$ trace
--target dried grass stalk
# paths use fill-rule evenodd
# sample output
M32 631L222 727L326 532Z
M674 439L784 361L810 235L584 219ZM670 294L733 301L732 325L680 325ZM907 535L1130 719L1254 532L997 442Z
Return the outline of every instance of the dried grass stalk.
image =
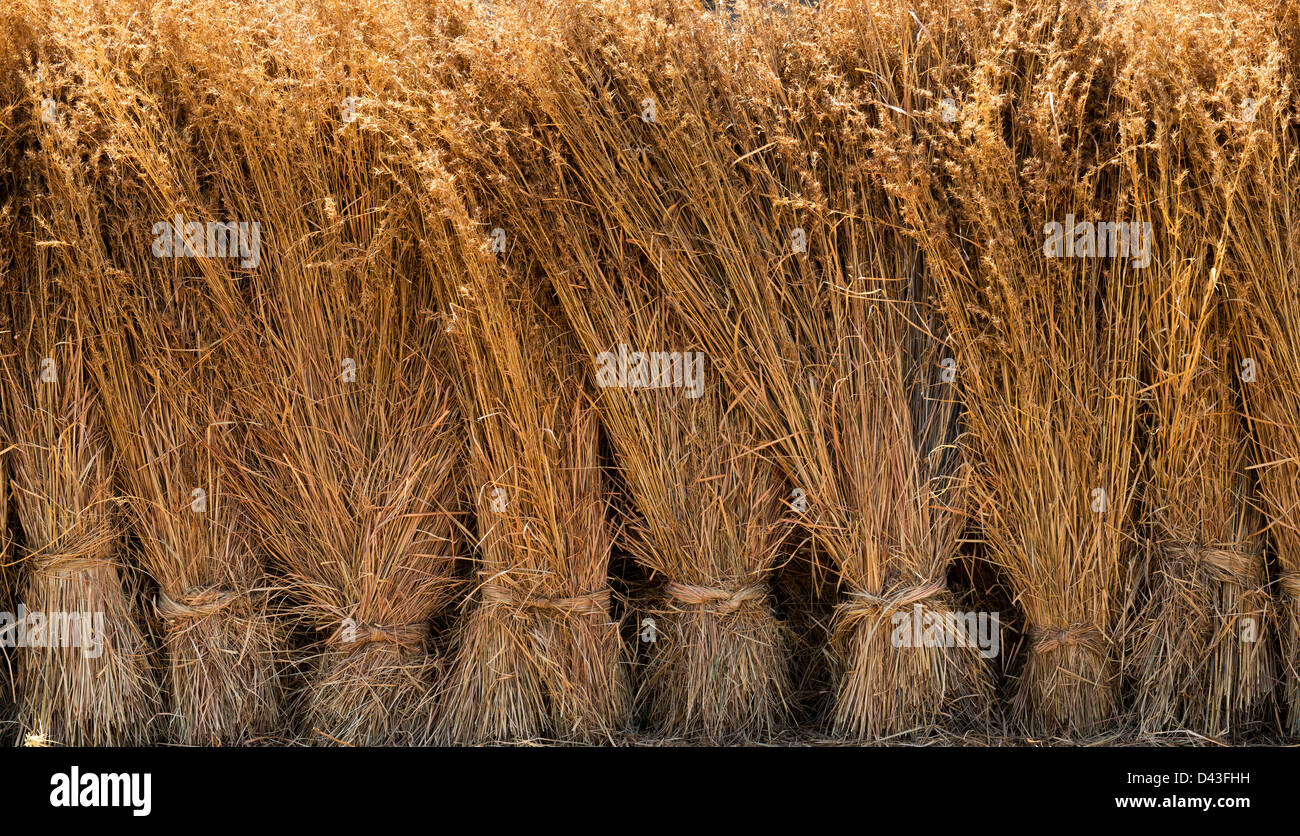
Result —
M701 736L714 740L765 738L780 730L788 719L789 665L784 625L777 619L769 587L789 526L783 515L781 484L776 469L754 449L753 428L743 411L728 408L725 391L703 355L692 350L684 329L647 275L647 266L612 241L602 245L599 219L572 212L563 214L541 213L528 238L539 250L551 249L546 260L569 322L586 347L596 385L604 384L598 402L603 424L616 452L616 465L633 504L625 548L662 583L657 598L640 608L652 618L655 637L637 694L640 711L655 734L667 737ZM663 380L647 380L657 388L627 388L612 377L619 352L657 352L680 364Z
M249 352L261 369L240 409L252 428L247 442L255 458L239 479L262 538L287 589L293 620L322 639L313 645L299 710L303 731L339 741L369 745L424 742L438 663L430 644L430 621L458 597L454 507L461 477L459 427L446 380L414 287L399 268L398 244L385 233L366 231L359 240L338 230L311 252L306 213L288 206L323 206L325 194L307 198L292 180L302 167L276 167L263 173L278 180L273 191L283 251L267 274L258 306L266 339L265 352ZM354 245L365 253L350 264L342 253ZM358 203L348 226L370 211Z
M509 267L496 264L485 237L462 205L435 202L426 209L423 243L446 298L456 300L447 326L458 351L458 387L469 433L469 477L476 516L476 587L457 633L437 724L439 737L460 743L545 738L592 742L606 740L627 726L629 707L625 646L613 615L608 566L612 544L607 519L608 500L597 455L598 423L583 384L577 349L554 327L538 284L524 285Z

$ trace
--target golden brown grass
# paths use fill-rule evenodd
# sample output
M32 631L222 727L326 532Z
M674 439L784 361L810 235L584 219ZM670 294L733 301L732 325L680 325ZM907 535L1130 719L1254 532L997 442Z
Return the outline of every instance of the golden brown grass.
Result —
M1244 324L1240 330L1238 363L1250 362L1255 372L1254 380L1240 382L1254 442L1252 469L1258 477L1259 503L1267 518L1267 531L1273 547L1272 587L1276 630L1279 637L1284 678L1282 693L1290 734L1300 733L1300 542L1297 538L1300 430L1300 311L1292 289L1300 243L1295 220L1297 187L1300 182L1296 151L1297 128L1295 81L1300 60L1300 10L1291 4L1276 7L1277 18L1262 17L1255 31L1269 36L1234 45L1235 66L1222 83L1223 108L1229 109L1226 144L1233 153L1214 182L1224 217L1221 270ZM1240 99L1250 96L1258 103L1254 121L1240 119Z
M1292 297L1300 10L1268 0L1110 4L978 0L739 2L722 15L683 0L300 0L259 3L21 0L0 14L0 427L18 554L16 599L31 607L99 608L113 629L104 656L15 651L23 729L62 742L249 742L291 721L300 740L352 743L620 740L638 715L649 735L779 741L812 660L796 657L777 608L777 568L810 566L793 587L826 591L827 729L839 739L875 740L993 732L993 665L969 645L898 646L897 619L919 612L943 621L964 606L950 570L963 549L990 560L1022 623L1010 717L1022 732L1101 741L1121 733L1235 735L1266 720L1280 646L1291 732L1300 729L1300 541L1295 540L1300 416L1300 311ZM629 350L704 352L704 393L595 387L599 353ZM152 256L152 225L174 219L261 223L261 262ZM1045 222L1151 222L1151 264L1045 256ZM629 613L656 621L638 669L620 627ZM294 696L281 712L280 654L292 652ZM37 380L45 357L56 360L57 384ZM640 573L629 603L613 593Z
M150 726L158 705L158 689L135 604L142 578L123 561L122 527L112 492L114 462L82 347L84 339L69 300L44 273L54 271L43 256L29 275L28 290L10 296L16 333L6 349L5 381L10 436L16 439L12 457L15 510L25 537L18 599L28 611L46 614L84 613L95 619L100 649L85 640L69 646L15 648L19 733L70 745L119 745L147 742L156 731Z
M955 121L943 122L936 101L926 111L924 138L900 184L952 337L973 462L972 495L989 558L1000 568L1024 616L1029 641L1013 706L1019 722L1032 733L1086 733L1111 720L1118 710L1116 628L1131 586L1131 525L1138 461L1135 445L1140 348L1138 309L1139 278L1125 260L1046 258L1044 224L1076 215L1083 221L1149 220L1114 165L1117 112L1104 105L1116 68L1114 31L1090 8L1041 5L1015 9L998 21L980 20L964 46L969 66L954 97L960 103Z
M1147 467L1140 492L1143 583L1129 630L1127 658L1135 713L1143 730L1192 729L1211 736L1236 732L1258 717L1275 679L1261 515L1252 507L1253 481L1247 473L1248 439L1234 384L1241 376L1232 345L1236 314L1223 284L1224 234L1235 221L1221 209L1215 182L1232 176L1229 156L1218 151L1216 133L1239 130L1246 123L1231 70L1244 56L1230 48L1235 30L1253 31L1238 12L1207 17L1173 14L1131 18L1127 55L1113 87L1123 116L1121 161L1140 213L1159 220L1159 256L1143 274L1141 307ZM1187 46L1177 56L1168 56L1166 45L1174 37Z
M227 490L227 478L211 449L215 435L227 434L232 417L219 347L226 334L212 324L229 320L228 271L209 262L204 270L154 257L149 234L155 222L185 214L202 200L183 165L196 154L161 113L144 120L135 118L141 103L162 98L146 66L122 58L112 46L146 37L139 27L109 28L102 49L77 50L78 21L58 16L48 34L51 53L42 72L64 100L62 116L43 139L36 167L48 195L43 221L64 246L56 250L78 298L93 374L103 401L104 422L119 462L117 487L138 547L134 556L157 588L148 612L159 636L169 738L187 744L229 743L256 738L281 728L277 663L284 643L271 619L261 556L249 535L246 514Z

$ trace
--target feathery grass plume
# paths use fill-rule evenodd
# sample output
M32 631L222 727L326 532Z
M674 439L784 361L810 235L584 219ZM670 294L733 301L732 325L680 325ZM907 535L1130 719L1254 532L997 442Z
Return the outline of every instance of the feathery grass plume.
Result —
M911 151L912 164L898 190L925 256L951 336L973 464L972 491L989 557L1000 568L1025 619L1028 642L1014 702L1016 721L1031 734L1087 734L1115 718L1118 706L1115 629L1131 588L1130 528L1138 465L1135 447L1140 360L1139 279L1130 258L1071 257L1075 231L1053 241L1072 222L1141 222L1150 220L1116 164L1119 113L1110 99L1122 23L1105 22L1094 7L1020 6L970 32L968 75L956 119L917 121L924 144Z
M1294 278L1300 255L1300 229L1295 220L1300 208L1300 131L1296 86L1300 76L1300 9L1290 4L1280 5L1255 58L1226 86L1223 105L1229 112L1225 119L1236 123L1229 132L1232 167L1217 182L1224 213L1222 274L1241 315L1239 357L1242 391L1254 443L1252 468L1258 476L1258 491L1274 553L1272 584L1284 679L1282 693L1288 732L1300 735L1300 530L1296 510L1300 505L1300 325L1300 303L1294 291Z
M1211 114L1225 112L1230 123L1241 117L1227 91L1213 88L1225 83L1224 56L1243 67L1246 54L1225 46L1242 27L1239 10L1207 17L1167 7L1160 13L1129 18L1128 52L1113 89L1123 109L1121 163L1133 188L1133 206L1141 216L1157 219L1160 255L1140 276L1147 465L1139 498L1144 552L1143 591L1128 631L1126 660L1136 716L1143 731L1156 732L1184 728L1212 736L1236 732L1257 716L1274 683L1261 518L1252 506L1247 472L1247 433L1236 403L1231 329L1236 325L1220 276L1226 217L1221 213L1215 181L1234 177L1216 134L1230 129ZM1172 55L1168 44L1182 44Z
M939 341L924 333L916 254L882 220L890 205L854 145L874 121L853 79L863 55L823 55L816 50L837 24L832 12L790 8L786 14L742 20L722 34L711 17L679 3L648 3L625 15L599 2L574 5L563 42L572 59L552 61L570 76L546 82L555 93L548 114L568 145L565 156L587 200L667 288L688 329L755 424L791 484L807 499L804 522L822 561L836 572L845 595L836 615L832 649L839 675L832 723L838 734L873 738L918 730L944 714L980 714L989 697L987 674L975 648L941 636L925 646L895 646L896 626L919 609L928 620L949 625L954 603L944 578L961 526L961 481L952 444L954 403L938 380ZM782 62L777 43L810 50Z
M84 354L85 338L69 298L50 276L60 272L58 253L65 245L42 237L35 242L38 254L22 291L9 295L16 334L2 350L10 437L16 439L12 455L14 503L24 542L18 600L28 615L25 631L30 646L15 648L20 735L70 745L128 745L148 742L154 733L151 725L158 708L158 690L135 605L141 581L137 572L123 563L123 542L112 489L114 462ZM46 222L40 205L34 211L39 230Z
M86 347L102 398L104 422L119 460L118 481L137 541L140 563L158 587L151 610L160 634L168 739L187 744L223 744L254 739L281 728L276 657L284 644L269 614L262 561L248 538L248 525L211 450L212 435L225 433L231 415L219 364L222 332L211 325L232 319L213 306L232 303L225 288L232 280L224 263L207 261L204 270L188 270L177 261L160 259L156 223L184 212L175 195L193 191L182 161L197 156L174 129L175 102L162 106L166 91L149 88L149 69L114 52L119 46L148 37L148 29L118 28L127 16L103 24L81 51L73 47L84 21L74 16L52 31L51 38L79 56L67 88L78 105L66 131L43 146L36 159L48 193L50 233L72 245L63 249L89 341ZM156 107L152 116L140 113L148 101Z

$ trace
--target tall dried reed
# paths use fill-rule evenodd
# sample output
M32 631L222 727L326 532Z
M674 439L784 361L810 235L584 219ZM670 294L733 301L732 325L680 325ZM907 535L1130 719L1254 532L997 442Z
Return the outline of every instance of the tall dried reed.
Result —
M244 514L227 491L226 478L210 447L213 434L224 434L231 417L218 348L225 335L215 324L230 320L229 270L209 261L202 270L158 257L154 225L187 213L205 201L189 181L187 162L198 155L176 129L177 106L123 46L149 38L149 29L120 17L102 26L96 48L77 49L82 19L58 17L48 36L56 48L76 57L51 72L76 106L65 130L44 144L36 159L48 196L50 233L69 244L63 251L79 302L91 365L102 396L105 425L119 458L119 487L136 539L140 564L158 587L151 613L159 627L170 739L189 744L236 743L281 729L275 655L283 649L269 616L262 561L250 541ZM153 115L141 115L146 102L154 102Z

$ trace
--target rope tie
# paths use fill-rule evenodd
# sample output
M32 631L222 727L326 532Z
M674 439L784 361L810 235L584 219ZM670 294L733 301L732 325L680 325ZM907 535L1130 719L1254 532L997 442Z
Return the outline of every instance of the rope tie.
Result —
M155 610L164 621L196 620L212 616L234 604L245 600L249 597L234 590L215 585L207 587L191 587L178 599L174 599L161 590L155 600Z
M766 591L762 584L755 583L741 587L733 591L694 585L683 584L669 581L664 590L673 601L688 605L714 608L721 613L728 614L738 611L746 602L763 600Z
M1165 556L1172 561L1187 563L1205 568L1220 581L1239 584L1251 576L1259 562L1259 556L1254 553L1233 549L1203 546L1193 543L1184 544L1167 544L1164 548Z
M94 557L86 555L62 554L46 554L37 559L33 568L33 572L63 577L112 567L116 565L110 556Z
M483 604L523 609L554 610L575 614L607 617L610 604L610 590L606 588L574 596L549 598L518 595L501 585L489 582L483 584L480 589Z
M117 565L111 552L114 535L112 528L104 523L95 530L81 533L65 546L56 550L49 546L50 551L40 550L27 556L33 572L63 576L109 568Z
M1300 599L1300 571L1285 570L1278 576L1278 584L1281 590L1290 597Z
M368 623L345 624L326 640L328 644L352 648L371 643L389 643L404 648L418 647L429 635L429 626L423 622L415 622L399 625L384 625Z
M944 580L936 579L923 584L917 585L898 584L887 592L876 594L860 591L848 593L847 598L838 607L841 629L845 629L849 626L861 620L875 619L882 620L891 613L925 601L947 589Z
M1074 646L1084 647L1098 654L1104 653L1106 648L1105 636L1100 629L1095 626L1083 623L1077 623L1065 627L1031 628L1029 634L1035 651L1041 655L1059 649Z

